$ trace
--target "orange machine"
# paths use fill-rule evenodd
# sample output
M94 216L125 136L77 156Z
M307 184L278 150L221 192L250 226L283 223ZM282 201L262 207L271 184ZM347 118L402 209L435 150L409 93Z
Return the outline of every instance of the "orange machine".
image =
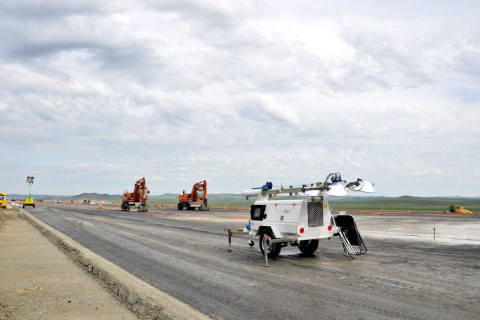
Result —
M202 211L209 211L207 196L207 183L204 179L203 181L195 183L190 194L183 192L184 193L179 195L178 210L183 210L184 208L188 210L194 210L197 208ZM199 196L199 192L203 192L201 196Z
M145 178L142 178L135 183L133 194L126 191L123 193L122 198L121 211L130 211L130 207L132 206L136 207L138 204L138 212L148 212L148 194L151 192L147 188Z

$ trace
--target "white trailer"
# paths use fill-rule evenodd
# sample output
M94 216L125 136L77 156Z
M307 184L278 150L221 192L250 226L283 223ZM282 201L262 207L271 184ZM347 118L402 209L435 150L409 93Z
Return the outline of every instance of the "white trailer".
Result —
M334 218L325 195L334 196L347 196L347 190L366 192L374 192L373 183L361 179L348 183L342 180L340 173L332 173L327 176L326 181L297 187L290 186L286 188L273 189L272 182L267 182L264 186L243 192L246 198L256 195L257 199L251 207L249 224L245 227L250 238L249 245L253 247L255 239L259 240L260 249L266 260L268 266L268 258L273 258L279 255L281 248L290 244L298 247L303 254L313 254L318 248L319 240L339 236L342 242L345 253L354 258L357 254L366 253L367 249L356 227L353 217L343 214ZM228 229L229 239L229 249L231 252L231 235L243 233ZM279 199L281 195L286 195L307 198L295 199ZM360 246L358 253L353 249L352 244Z

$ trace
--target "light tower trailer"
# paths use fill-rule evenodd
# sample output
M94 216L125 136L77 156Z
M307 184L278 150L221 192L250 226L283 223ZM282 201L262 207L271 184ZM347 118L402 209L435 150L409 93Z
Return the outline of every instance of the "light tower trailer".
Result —
M312 254L317 250L320 239L330 238L334 236L339 236L346 254L354 258L357 254L366 253L367 249L356 227L353 217L349 215L340 215L333 217L328 202L324 195L337 196L347 196L347 190L366 192L374 192L372 183L359 179L354 182L347 183L342 180L339 173L333 173L328 175L325 181L299 187L291 187L276 189L272 189L272 183L268 182L262 187L244 192L245 197L257 196L257 200L251 207L251 217L246 229L250 238L249 245L254 246L254 239L259 239L261 253L265 256L266 265L268 265L268 258L273 258L279 255L281 248L288 245L297 246L303 254ZM308 197L303 199L278 199L277 195L299 196L303 195ZM242 232L228 229L229 237L229 250L231 250L231 236ZM352 245L359 245L359 253L353 249Z

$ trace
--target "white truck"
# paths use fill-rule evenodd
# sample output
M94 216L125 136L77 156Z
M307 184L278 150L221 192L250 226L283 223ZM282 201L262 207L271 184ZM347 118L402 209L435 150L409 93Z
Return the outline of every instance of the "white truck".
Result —
M333 216L327 200L323 195L336 196L347 196L347 190L366 192L374 192L373 183L361 179L348 183L342 180L340 173L330 173L325 181L298 187L292 187L273 189L272 182L267 182L264 186L250 190L245 190L244 195L247 199L255 195L257 199L251 207L251 217L246 229L250 238L249 245L254 246L254 239L259 239L260 249L268 264L267 258L273 258L279 255L281 248L290 244L298 247L303 254L312 254L318 249L319 239L331 238L338 235L341 239L345 253L353 258L360 253L366 253L367 249L356 227L353 217L345 214ZM279 199L278 195L285 195L299 197L305 197L300 199ZM229 249L231 252L231 236L242 232L229 230ZM352 245L359 245L359 253L353 249Z

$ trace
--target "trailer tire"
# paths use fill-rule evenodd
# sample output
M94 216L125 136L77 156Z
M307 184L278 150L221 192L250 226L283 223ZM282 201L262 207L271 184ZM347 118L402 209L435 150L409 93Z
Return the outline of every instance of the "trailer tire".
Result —
M268 258L275 258L280 254L281 248L281 244L279 243L273 243L267 248L267 252ZM259 244L262 255L264 255L263 240L264 236L269 236L271 240L272 239L275 239L271 230L269 229L265 229L261 232L260 236L260 240Z
M319 244L319 240L313 239L311 240L304 240L299 243L298 247L301 252L306 255L312 255L317 249Z

